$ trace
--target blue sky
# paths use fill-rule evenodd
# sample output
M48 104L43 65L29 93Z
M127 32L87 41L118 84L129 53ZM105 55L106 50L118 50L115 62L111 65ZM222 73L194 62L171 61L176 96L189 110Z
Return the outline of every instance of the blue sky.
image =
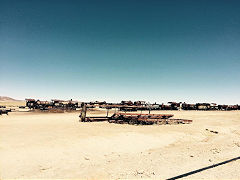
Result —
M111 0L88 0L84 1L78 0L63 1L59 0L20 0L16 1L8 0L0 0L0 94L20 99L29 97L45 99L57 98L64 99L74 99L86 101L93 100L105 100L115 102L122 100L144 100L152 102L182 101L191 102L210 102L236 104L240 102L240 1L234 0L203 0L199 1L187 0L123 0L119 1Z

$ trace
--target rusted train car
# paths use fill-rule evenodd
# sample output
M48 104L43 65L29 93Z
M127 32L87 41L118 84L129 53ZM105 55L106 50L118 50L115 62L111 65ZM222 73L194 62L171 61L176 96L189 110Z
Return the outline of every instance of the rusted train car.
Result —
M77 101L73 101L71 100L67 101L61 100L53 99L50 101L43 101L32 99L26 99L26 106L30 109L48 110L53 109L71 110L76 110L76 107L77 109L79 105Z

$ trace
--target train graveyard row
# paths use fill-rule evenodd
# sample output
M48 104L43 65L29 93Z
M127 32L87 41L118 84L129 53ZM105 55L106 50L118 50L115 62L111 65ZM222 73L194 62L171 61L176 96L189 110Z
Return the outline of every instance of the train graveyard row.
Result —
M128 112L135 111L170 110L193 110L216 111L223 111L240 110L240 105L236 104L237 105L230 105L211 103L199 103L191 104L183 102L168 102L167 104L161 103L162 104L155 103L151 104L144 101L122 101L119 103L109 103L105 101L95 101L93 102L84 102L88 109L95 108L110 109L114 109L120 111ZM27 108L33 111L60 112L80 110L81 106L82 106L83 102L70 100L65 101L65 100L52 99L51 101L46 101L31 99L25 99L26 105L24 106L20 106L17 108L23 109ZM7 114L5 111L10 112L15 110L12 108L8 108L5 106L0 106L1 114Z
M240 110L240 105L236 104L237 105L230 105L211 103L202 103L190 104L183 102L169 102L166 104L161 103L161 104L154 103L154 104L147 103L144 101L134 101L136 102L128 101L122 101L119 103L108 103L105 101L97 101L93 102L84 102L87 106L89 108L94 108L98 107L99 108L111 109L116 108L120 110L121 111L128 111L149 110L227 110L225 111L232 110ZM76 110L77 108L81 108L82 102L70 100L67 101L54 99L50 101L43 101L32 99L26 99L26 106L30 109L34 109L47 110L55 108L55 109L72 110Z

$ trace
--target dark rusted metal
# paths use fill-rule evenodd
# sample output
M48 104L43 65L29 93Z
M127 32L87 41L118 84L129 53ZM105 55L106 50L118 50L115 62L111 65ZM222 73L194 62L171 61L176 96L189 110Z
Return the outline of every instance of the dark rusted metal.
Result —
M192 122L192 120L174 119L168 119L174 116L173 114L149 114L129 113L115 113L110 117L106 116L98 117L100 116L92 117L86 117L86 113L87 109L85 104L83 104L82 109L82 111L79 117L81 122L91 122L104 121L108 121L109 123L128 124L144 125L161 124L178 124L182 123L183 124L187 124Z
M0 109L0 115L4 114L8 115L8 113L12 111L11 109Z
M68 110L76 110L76 109L78 106L78 102L76 101L72 101L72 99L68 101L66 101L54 99L50 101L43 101L32 99L26 99L26 106L30 109L35 109L45 111L49 111L49 110L53 111L54 109L59 110L63 110L61 111Z

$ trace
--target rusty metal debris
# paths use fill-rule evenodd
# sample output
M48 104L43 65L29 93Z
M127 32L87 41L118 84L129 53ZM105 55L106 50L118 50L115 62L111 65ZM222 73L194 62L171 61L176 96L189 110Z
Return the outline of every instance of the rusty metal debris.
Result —
M188 124L192 122L192 120L178 119L170 119L175 115L169 114L139 114L121 113L116 113L109 117L105 116L101 117L94 116L96 117L86 117L81 119L81 122L91 122L108 121L109 123L128 124L144 125L163 124Z
M156 102L152 104L148 103L144 101L122 101L119 103L109 103L105 101L96 101L92 102L83 102L86 104L87 108L95 108L116 109L126 112L137 111L141 111L162 110L199 110L203 111L216 110L228 110L226 111L235 110L240 110L240 105L218 105L215 103L202 103L190 104L183 102L169 102L166 104L157 104ZM69 101L60 100L56 99L52 99L51 101L43 101L32 99L26 99L26 106L32 109L47 110L52 109L71 110L75 110L80 107L80 103L76 101L69 100Z
M205 130L208 131L212 133L218 134L218 131L215 131L207 129Z
M60 110L76 110L77 107L78 109L78 103L79 102L70 100L68 101L61 100L55 99L50 100L52 101L43 101L32 99L26 99L26 105L29 109L33 109L45 111L49 111L54 112Z
M112 123L127 124L145 125L162 124L187 124L192 122L192 120L176 119L169 119L175 115L171 114L140 114L122 113L117 113L112 115L108 122Z
M163 124L188 124L192 122L192 120L178 119L169 119L175 115L171 114L149 114L129 113L115 113L111 116L101 116L87 117L86 114L87 108L86 104L83 103L82 106L82 110L80 116L80 122L89 122L108 121L109 123L128 124L144 125Z
M11 112L11 108L10 110L6 109L0 109L0 115L4 114L8 115L9 112Z

